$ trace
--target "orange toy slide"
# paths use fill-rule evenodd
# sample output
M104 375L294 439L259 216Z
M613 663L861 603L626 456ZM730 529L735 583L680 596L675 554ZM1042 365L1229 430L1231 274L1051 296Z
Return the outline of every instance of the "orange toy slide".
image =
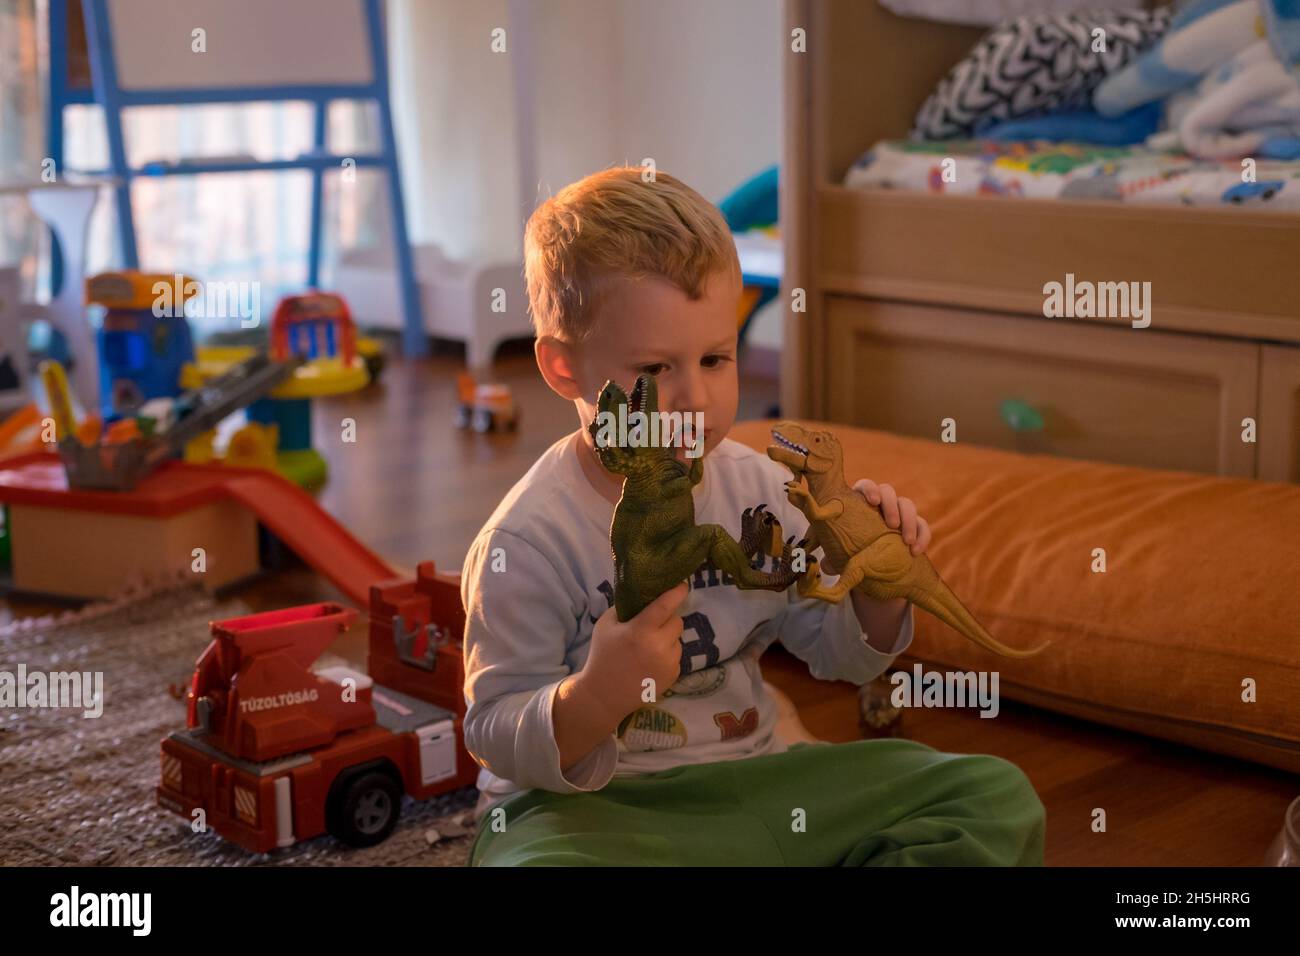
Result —
M312 567L323 575L360 607L368 606L370 585L398 577L398 573L360 542L341 524L321 508L311 496L296 485L273 473L230 469L230 478L223 483L229 494L253 512L260 522Z
M156 519L173 517L214 502L233 498L307 563L337 586L352 602L361 607L369 606L370 586L400 577L399 573L361 543L305 491L271 471L168 460L143 478L133 491L69 489L62 461L57 454L41 452L0 462L0 503L25 506L35 509L56 509Z

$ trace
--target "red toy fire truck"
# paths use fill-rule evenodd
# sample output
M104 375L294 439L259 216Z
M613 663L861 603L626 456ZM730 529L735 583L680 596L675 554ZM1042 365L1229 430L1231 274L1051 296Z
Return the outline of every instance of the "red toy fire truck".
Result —
M432 561L420 564L415 581L395 581L370 588L369 675L344 667L313 670L311 665L358 613L339 604L322 603L212 622L212 641L198 660L187 697L187 728L163 739L157 803L193 822L199 811L217 834L253 852L265 852L328 832L352 846L371 846L384 840L397 824L403 793L419 800L475 783L478 767L463 746L463 669L461 643L464 619L456 577L436 575Z

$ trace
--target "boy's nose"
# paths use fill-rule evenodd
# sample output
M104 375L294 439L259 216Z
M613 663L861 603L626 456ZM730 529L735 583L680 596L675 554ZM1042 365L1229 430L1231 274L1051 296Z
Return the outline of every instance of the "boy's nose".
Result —
M697 372L690 372L682 376L676 384L670 408L686 413L704 411L708 403L708 392L702 375Z

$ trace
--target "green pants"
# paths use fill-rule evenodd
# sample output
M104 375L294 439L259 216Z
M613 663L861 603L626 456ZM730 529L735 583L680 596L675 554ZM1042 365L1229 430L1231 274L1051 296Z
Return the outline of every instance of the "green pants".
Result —
M597 792L569 794L532 790L510 795L493 806L482 820L472 851L471 865L762 866L1043 865L1045 810L1030 782L1016 765L994 756L948 754L906 739L879 739L840 744L796 744L787 752L745 759L684 766L646 775L617 777Z

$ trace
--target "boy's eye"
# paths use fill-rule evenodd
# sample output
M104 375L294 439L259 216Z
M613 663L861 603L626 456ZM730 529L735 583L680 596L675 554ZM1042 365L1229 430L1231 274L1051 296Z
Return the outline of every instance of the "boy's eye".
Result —
M729 360L729 356L721 354L712 354L704 357L700 360L703 367L712 369ZM637 368L638 373L648 374L652 376L659 376L668 366L664 363L655 363Z

